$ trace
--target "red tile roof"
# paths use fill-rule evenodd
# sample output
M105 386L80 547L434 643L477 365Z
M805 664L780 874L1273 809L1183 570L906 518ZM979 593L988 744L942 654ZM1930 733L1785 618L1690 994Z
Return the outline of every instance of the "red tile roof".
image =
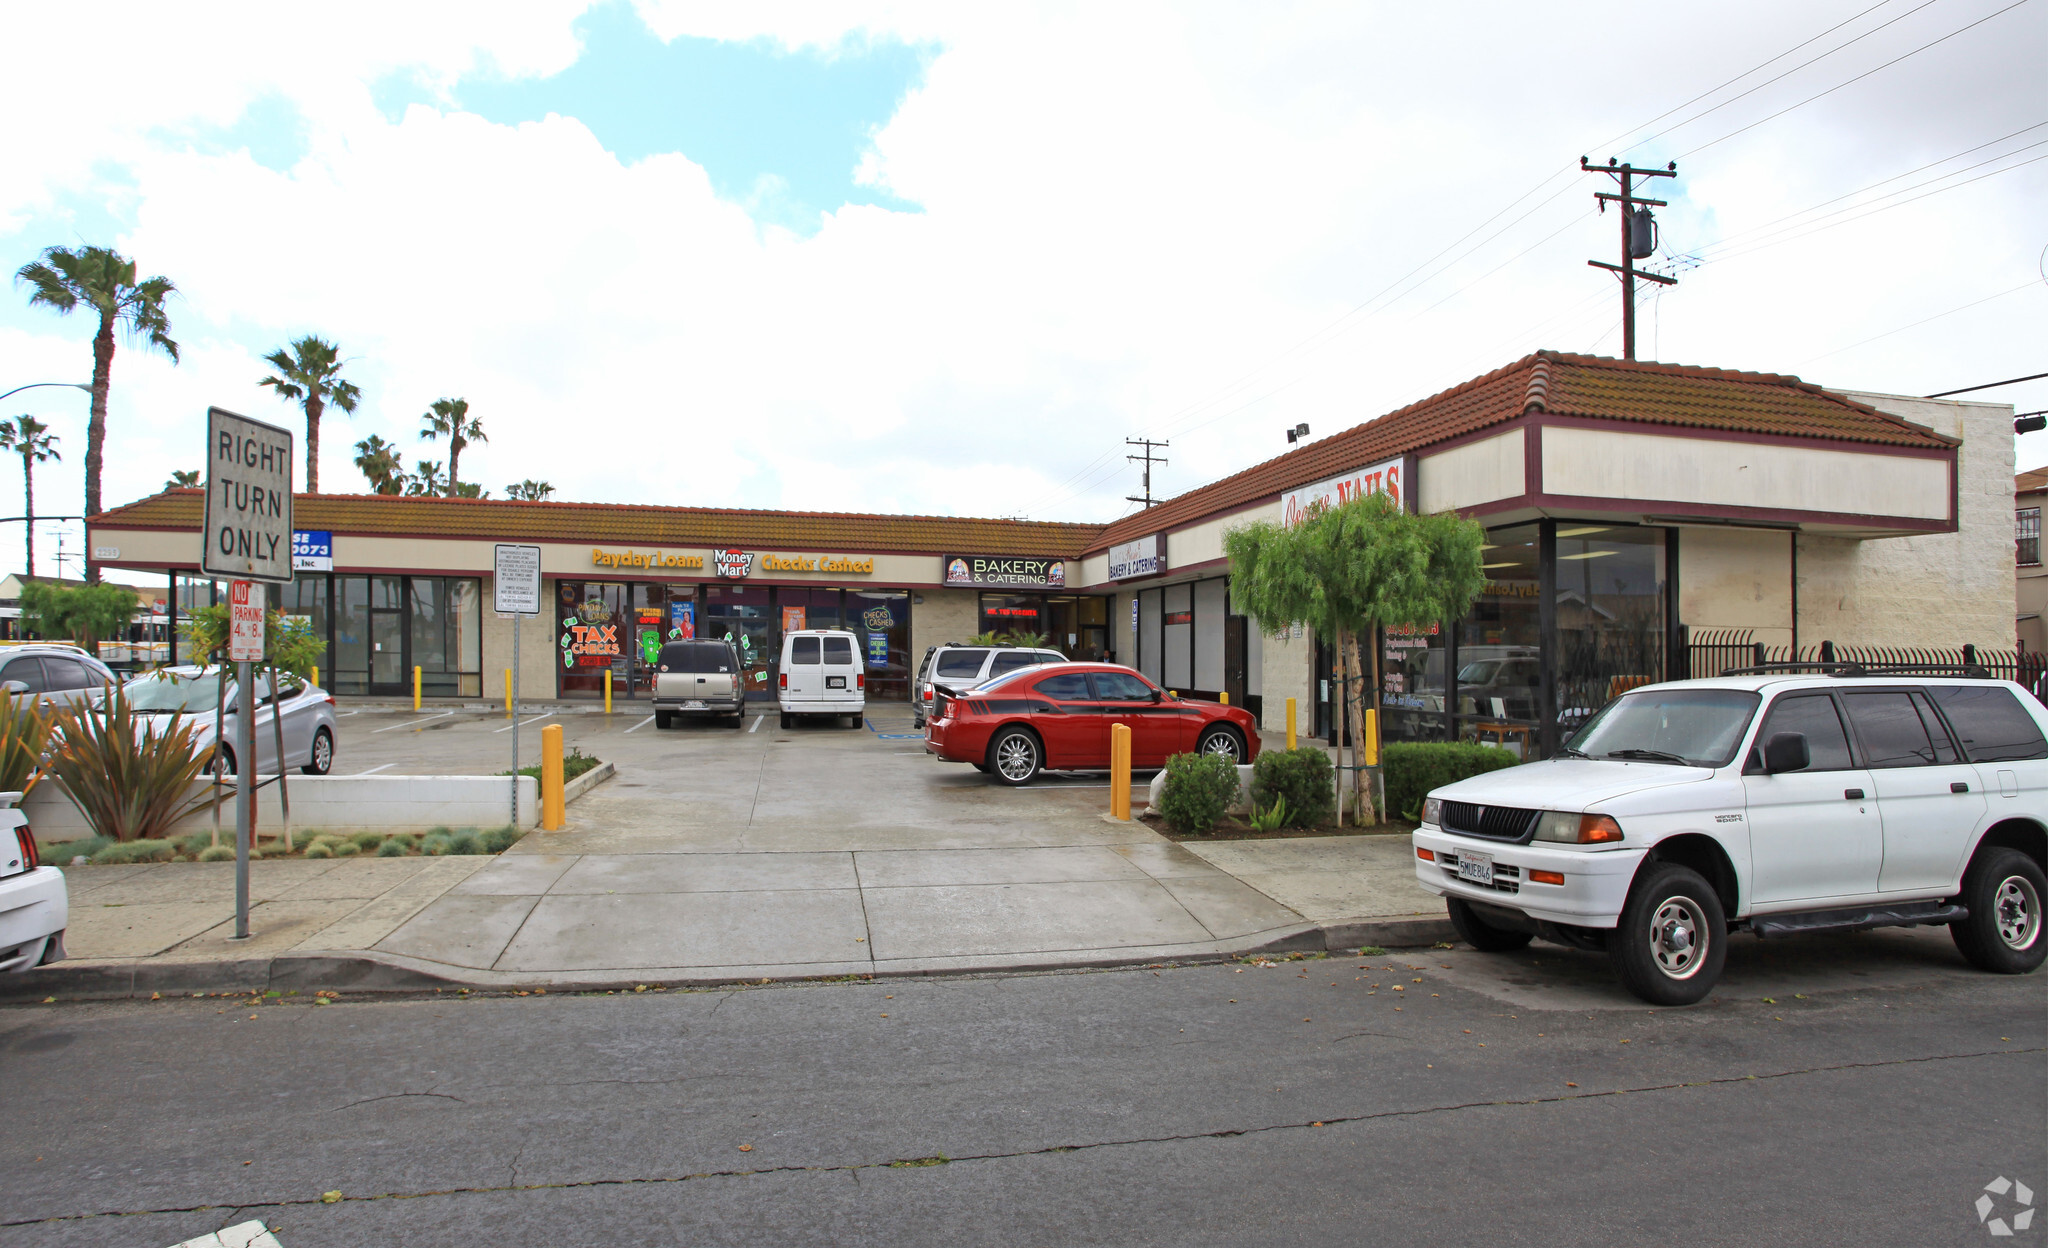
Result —
M365 535L688 546L730 546L771 550L816 550L884 553L1005 555L1074 558L1100 533L1103 525L952 517L795 512L563 502L373 495L295 494L294 521L299 528ZM172 489L111 510L91 520L94 528L197 530L203 522L204 496L199 489Z
M1285 454L1112 523L1088 549L1092 554L1116 543L1171 529L1375 462L1419 450L1533 412L1677 427L1935 449L1956 446L1956 441L1794 377L1578 355L1545 350L1396 411Z
M2037 492L2048 488L2048 468L2016 474L2014 487L2016 493Z

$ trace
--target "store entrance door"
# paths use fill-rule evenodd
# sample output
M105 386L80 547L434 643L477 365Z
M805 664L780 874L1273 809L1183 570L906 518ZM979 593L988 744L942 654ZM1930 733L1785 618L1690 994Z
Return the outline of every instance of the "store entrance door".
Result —
M405 650L407 633L401 579L397 577L372 577L369 617L370 659L369 691L372 695L399 696L410 692Z

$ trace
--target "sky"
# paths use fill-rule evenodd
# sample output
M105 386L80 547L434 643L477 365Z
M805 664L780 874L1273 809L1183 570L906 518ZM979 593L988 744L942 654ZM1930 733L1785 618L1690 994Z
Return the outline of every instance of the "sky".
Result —
M1127 437L1168 440L1153 490L1168 497L1281 453L1295 424L1327 437L1543 348L1620 355L1618 283L1585 261L1616 259L1618 222L1599 213L1579 156L1661 167L1658 265L1681 281L1640 301L1641 357L1794 375L1834 387L1921 395L2048 370L2048 0L1508 4L738 4L675 0L465 3L323 6L14 5L0 11L0 35L11 48L93 46L95 86L85 90L69 57L14 57L0 81L0 258L11 272L50 245L110 244L179 287L169 307L180 363L124 341L115 362L104 497L111 506L158 491L173 468L197 468L209 404L304 431L299 412L260 386L266 353L308 332L339 342L363 403L323 420L323 489L364 490L352 444L376 433L415 459L447 459L417 428L435 398L464 396L490 439L463 452L461 474L500 497L509 481L547 479L558 499L1107 521L1136 506ZM18 283L0 303L0 386L89 379L91 324L31 307ZM37 471L38 511L75 514L81 501L86 396L46 387L0 404L53 426L64 458ZM1978 395L2028 411L2048 408L2048 380ZM20 515L21 476L0 463L0 515ZM2048 465L2048 432L2019 438L2020 467ZM0 569L20 568L19 523L0 525ZM38 561L47 574L61 524L39 526Z

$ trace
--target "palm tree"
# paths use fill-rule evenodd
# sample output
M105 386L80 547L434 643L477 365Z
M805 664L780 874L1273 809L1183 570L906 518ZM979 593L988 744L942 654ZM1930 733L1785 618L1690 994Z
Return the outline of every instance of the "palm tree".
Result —
M404 494L406 477L398 448L374 434L355 444L356 456L355 463L377 494Z
M157 276L137 281L135 262L107 248L87 246L75 250L59 247L46 248L41 259L20 267L15 281L32 286L29 302L67 315L83 303L99 315L99 327L93 341L94 365L85 467L85 513L90 516L101 513L101 478L115 329L118 325L178 362L179 346L169 335L170 326L164 304L176 288L168 278ZM88 550L86 580L97 583L99 571Z
M490 497L488 491L482 488L479 483L470 482L466 483L452 483L450 497L469 498L473 499Z
M449 437L450 451L447 484L448 493L453 497L458 480L459 458L462 449L473 442L488 441L479 421L468 418L468 405L465 398L443 398L435 401L423 416L423 425L419 435L430 442L443 435Z
M444 492L445 482L441 475L442 465L435 461L418 460L414 474L406 480L405 493L410 496L425 496L438 495Z
M337 345L309 334L264 357L280 374L263 378L258 384L273 387L281 398L299 402L304 410L307 427L307 454L306 493L319 493L319 423L324 408L330 404L344 412L354 412L361 395L356 385L338 377L342 364Z
M24 497L26 552L25 577L34 578L34 549L33 464L62 458L55 448L59 439L48 432L48 427L30 415L24 414L16 417L12 423L0 424L0 450L11 450L20 454L23 461L25 489Z
M173 470L171 476L164 485L165 490L180 488L195 488L201 485L201 475L199 470Z
M507 498L529 501L542 501L549 497L556 489L549 482L527 479L518 483L506 485Z

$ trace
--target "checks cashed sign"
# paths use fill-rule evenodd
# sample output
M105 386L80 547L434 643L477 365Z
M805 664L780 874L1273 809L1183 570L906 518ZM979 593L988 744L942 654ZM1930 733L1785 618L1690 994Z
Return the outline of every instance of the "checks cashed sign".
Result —
M208 409L205 522L202 570L215 577L286 584L294 580L292 511L293 433L217 408Z
M1282 525L1290 528L1301 523L1316 504L1334 507L1361 497L1381 493L1386 494L1397 507L1407 507L1407 461L1397 458L1357 469L1351 472L1287 492L1282 499Z

